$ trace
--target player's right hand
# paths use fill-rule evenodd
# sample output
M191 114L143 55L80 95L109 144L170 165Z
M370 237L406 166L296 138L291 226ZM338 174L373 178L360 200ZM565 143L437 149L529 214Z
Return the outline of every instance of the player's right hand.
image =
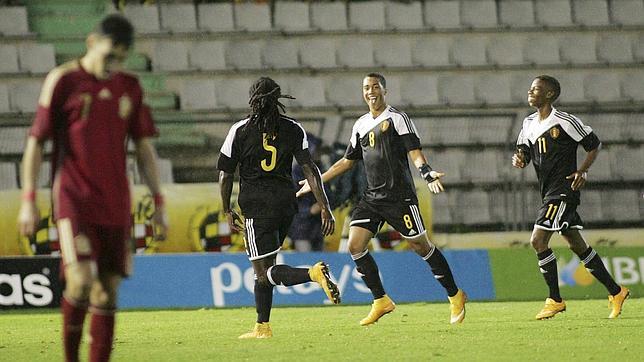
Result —
M329 235L333 233L335 229L335 219L331 210L325 207L321 210L322 231L324 236L325 236Z
M299 197L308 193L311 192L311 189L306 179L299 181L299 184L302 185L301 189L297 191L296 196L297 197Z
M231 209L232 210L230 210L226 212L226 216L229 227L232 231L239 232L243 232L244 228L244 223L241 217L236 211Z
M168 231L168 219L165 207L162 206L157 208L152 216L152 222L154 233L154 239L157 241L162 241L166 240Z
M34 235L39 221L39 212L36 205L33 201L22 201L17 221L19 229L21 235L27 237Z
M524 156L522 151L518 151L518 152L513 154L512 161L512 166L516 168L524 168L526 165L524 160Z
M437 171L432 170L429 175L435 180L427 184L429 188L429 189L432 193L437 194L445 190L440 180L441 177L445 176L445 173Z

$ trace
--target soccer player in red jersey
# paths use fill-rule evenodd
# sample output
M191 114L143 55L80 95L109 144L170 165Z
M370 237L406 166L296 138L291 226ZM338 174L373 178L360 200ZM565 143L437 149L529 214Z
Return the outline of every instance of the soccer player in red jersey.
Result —
M87 53L81 58L62 65L52 70L46 78L39 98L37 112L29 133L23 158L22 201L18 222L21 234L27 236L33 234L39 217L35 202L38 171L41 164L43 145L47 139L53 139L52 166L52 188L53 210L58 229L66 284L62 300L64 350L66 361L77 361L84 320L87 311L91 312L89 361L109 361L112 345L118 286L122 278L130 273L131 263L129 240L131 232L131 203L126 168L127 138L133 138L138 163L147 185L154 196L156 210L153 219L158 239L164 239L167 231L166 215L160 190L155 150L150 141L157 133L148 107L142 103L143 92L136 77L119 70L133 41L133 26L121 15L109 15L102 20L87 38Z

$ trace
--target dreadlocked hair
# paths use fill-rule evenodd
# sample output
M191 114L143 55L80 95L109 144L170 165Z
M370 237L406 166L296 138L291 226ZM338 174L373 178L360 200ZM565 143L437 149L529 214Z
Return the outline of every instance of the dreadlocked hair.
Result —
M289 95L285 95L281 94L281 88L275 81L268 77L261 77L250 87L249 94L249 103L251 111L249 117L249 121L246 126L256 127L262 132L272 137L276 136L281 113L285 112L285 106L278 100L281 98L296 99Z

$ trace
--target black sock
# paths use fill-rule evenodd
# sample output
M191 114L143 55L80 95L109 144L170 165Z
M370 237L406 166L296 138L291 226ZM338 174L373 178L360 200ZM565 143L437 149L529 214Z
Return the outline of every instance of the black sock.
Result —
M371 256L368 251L366 253L354 256L352 254L352 258L357 265L357 269L366 285L372 292L374 299L378 299L384 296L385 294L384 288L380 279L378 268L372 256Z
M557 302L561 302L562 301L559 290L558 279L558 275L556 257L551 249L548 249L545 251L537 254L539 260L538 263L541 272L549 288L549 297Z
M268 269L267 276L273 285L278 285L291 286L300 284L312 281L309 276L308 269L302 268L294 268L288 265L275 265Z
M432 245L430 251L427 256L423 257L423 258L429 265L433 273L436 280L444 287L447 292L448 296L452 297L457 294L458 290L448 263L441 251L436 247Z
M272 306L273 289L273 285L269 283L260 283L257 281L255 281L254 292L257 315L257 322L259 323L268 322L270 318L270 314Z
M588 247L586 250L578 255L580 259L584 264L587 270L599 281L604 285L611 295L615 295L619 293L621 289L619 285L616 283L607 270L600 257L592 247Z

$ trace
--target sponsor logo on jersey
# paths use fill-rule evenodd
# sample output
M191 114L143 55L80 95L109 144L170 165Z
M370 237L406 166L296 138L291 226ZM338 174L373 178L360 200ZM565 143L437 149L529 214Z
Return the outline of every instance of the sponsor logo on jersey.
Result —
M556 127L552 127L554 128L550 129L550 134L553 139L557 139L559 137L560 133L559 129Z
M409 232L410 237L412 235L414 235L418 233L413 229L412 228Z
M543 223L544 226L551 226L551 224L550 220L545 220Z

